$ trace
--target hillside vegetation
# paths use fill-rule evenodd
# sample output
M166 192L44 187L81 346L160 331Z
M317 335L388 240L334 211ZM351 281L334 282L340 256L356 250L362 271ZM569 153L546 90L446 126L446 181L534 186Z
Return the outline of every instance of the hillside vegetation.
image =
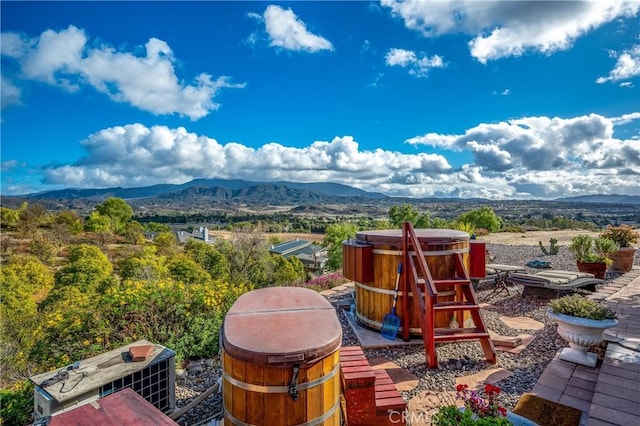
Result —
M487 206L462 213L455 221L433 217L409 204L391 206L385 219L367 217L349 218L304 218L282 223L266 221L226 224L225 238L218 238L211 244L193 239L185 244L178 244L174 230L169 225L152 222L141 223L135 220L132 207L122 199L109 198L97 204L87 216L81 216L73 210L49 211L39 204L24 204L17 209L0 208L2 235L0 280L1 362L4 367L0 375L2 404L1 417L3 424L27 424L30 419L32 388L27 379L34 374L45 372L144 338L174 349L178 360L211 356L218 352L219 329L227 310L241 294L258 287L284 285L304 285L319 289L319 283L309 279L300 260L269 254L270 244L302 236L290 233L274 234L268 231L315 231L314 240L326 245L329 257L328 264L332 269L341 269L341 243L359 230L399 228L403 221L411 221L416 227L455 228L482 235L506 229L523 230L517 225L507 223ZM580 222L564 218L541 219L555 225L578 226ZM147 238L146 232L153 232L153 239Z

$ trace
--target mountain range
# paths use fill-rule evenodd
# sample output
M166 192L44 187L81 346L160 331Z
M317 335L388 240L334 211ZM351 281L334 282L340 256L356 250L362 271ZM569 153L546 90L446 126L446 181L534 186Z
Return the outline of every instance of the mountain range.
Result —
M136 188L66 189L35 193L18 196L2 196L2 204L10 207L19 205L22 201L37 201L49 209L62 208L77 208L88 207L109 197L116 197L124 199L134 206L141 206L147 209L180 206L197 207L278 206L289 206L335 204L353 204L385 205L402 203L450 201L469 202L490 202L491 200L476 199L442 198L414 199L402 197L392 197L379 193L366 191L342 184L313 182L309 183L281 181L275 182L261 182L232 179L197 179L181 184L162 184ZM560 198L553 200L557 202L632 205L640 204L640 196L614 195L592 195Z

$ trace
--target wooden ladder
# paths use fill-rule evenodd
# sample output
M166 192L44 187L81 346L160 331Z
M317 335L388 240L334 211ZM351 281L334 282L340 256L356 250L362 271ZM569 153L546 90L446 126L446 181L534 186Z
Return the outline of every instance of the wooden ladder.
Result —
M495 364L497 360L495 350L488 331L480 314L480 309L471 282L469 275L460 253L453 253L454 257L456 276L433 279L426 261L418 239L410 222L404 222L403 227L402 238L403 264L409 266L403 269L402 275L404 311L403 316L403 338L409 341L409 311L408 290L412 291L413 307L418 312L419 324L422 331L428 368L437 368L438 363L435 344L439 342L448 342L470 340L479 340L486 358L489 363ZM436 312L448 312L456 319L460 327L456 328L442 327L436 328L434 322ZM455 301L438 301L438 288L443 286L455 287ZM469 311L475 327L469 328L464 327L464 311Z

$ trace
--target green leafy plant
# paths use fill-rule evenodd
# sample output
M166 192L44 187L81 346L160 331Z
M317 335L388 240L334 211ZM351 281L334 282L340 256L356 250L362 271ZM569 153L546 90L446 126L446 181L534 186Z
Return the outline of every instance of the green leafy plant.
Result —
M614 241L608 238L602 237L598 237L593 240L594 244L594 251L597 257L603 262L608 264L612 264L613 260L609 256L619 250L619 245Z
M33 406L33 391L34 387L31 381L25 380L14 384L9 388L0 390L0 401L3 401L0 405L0 424L13 425L21 425L30 424L32 420L31 413Z
M463 222L459 221L454 224L454 229L466 232L471 235L475 233L476 226L472 223L468 222Z
M464 400L464 410L459 409L456 405L448 405L439 408L432 418L432 424L439 426L461 426L474 425L480 426L489 425L508 425L512 424L506 416L508 411L498 403L497 399L500 392L500 388L491 384L486 384L484 388L484 398L479 392L469 390L468 385L464 384L460 384L456 386L456 399Z
M621 247L631 247L631 244L637 243L640 238L640 232L634 230L631 226L627 225L614 226L608 225L604 231L598 235L603 238L607 238L617 243Z
M550 245L548 251L547 248L543 245L542 241L539 241L539 245L544 255L555 255L558 253L560 246L556 243L558 243L558 240L552 237L549 241Z
M580 295L574 294L551 300L549 304L552 311L557 314L562 314L581 318L597 320L610 319L616 319L616 314L608 307L594 300L586 298Z
M608 238L600 237L594 238L586 234L575 235L571 240L571 244L567 248L575 255L578 262L591 263L605 263L610 264L613 262L609 256L617 251L619 247L616 242Z

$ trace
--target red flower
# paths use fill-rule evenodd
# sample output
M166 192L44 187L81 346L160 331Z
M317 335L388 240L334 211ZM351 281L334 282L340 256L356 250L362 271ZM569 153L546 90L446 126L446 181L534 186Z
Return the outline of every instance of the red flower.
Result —
M486 384L484 388L484 392L486 400L481 397L477 391L469 391L467 384L459 384L456 386L457 398L463 400L466 407L479 417L491 417L506 416L507 410L498 404L497 397L500 393L501 389L493 384Z
M458 384L456 387L456 391L458 392L462 392L468 388L468 385L466 384Z

